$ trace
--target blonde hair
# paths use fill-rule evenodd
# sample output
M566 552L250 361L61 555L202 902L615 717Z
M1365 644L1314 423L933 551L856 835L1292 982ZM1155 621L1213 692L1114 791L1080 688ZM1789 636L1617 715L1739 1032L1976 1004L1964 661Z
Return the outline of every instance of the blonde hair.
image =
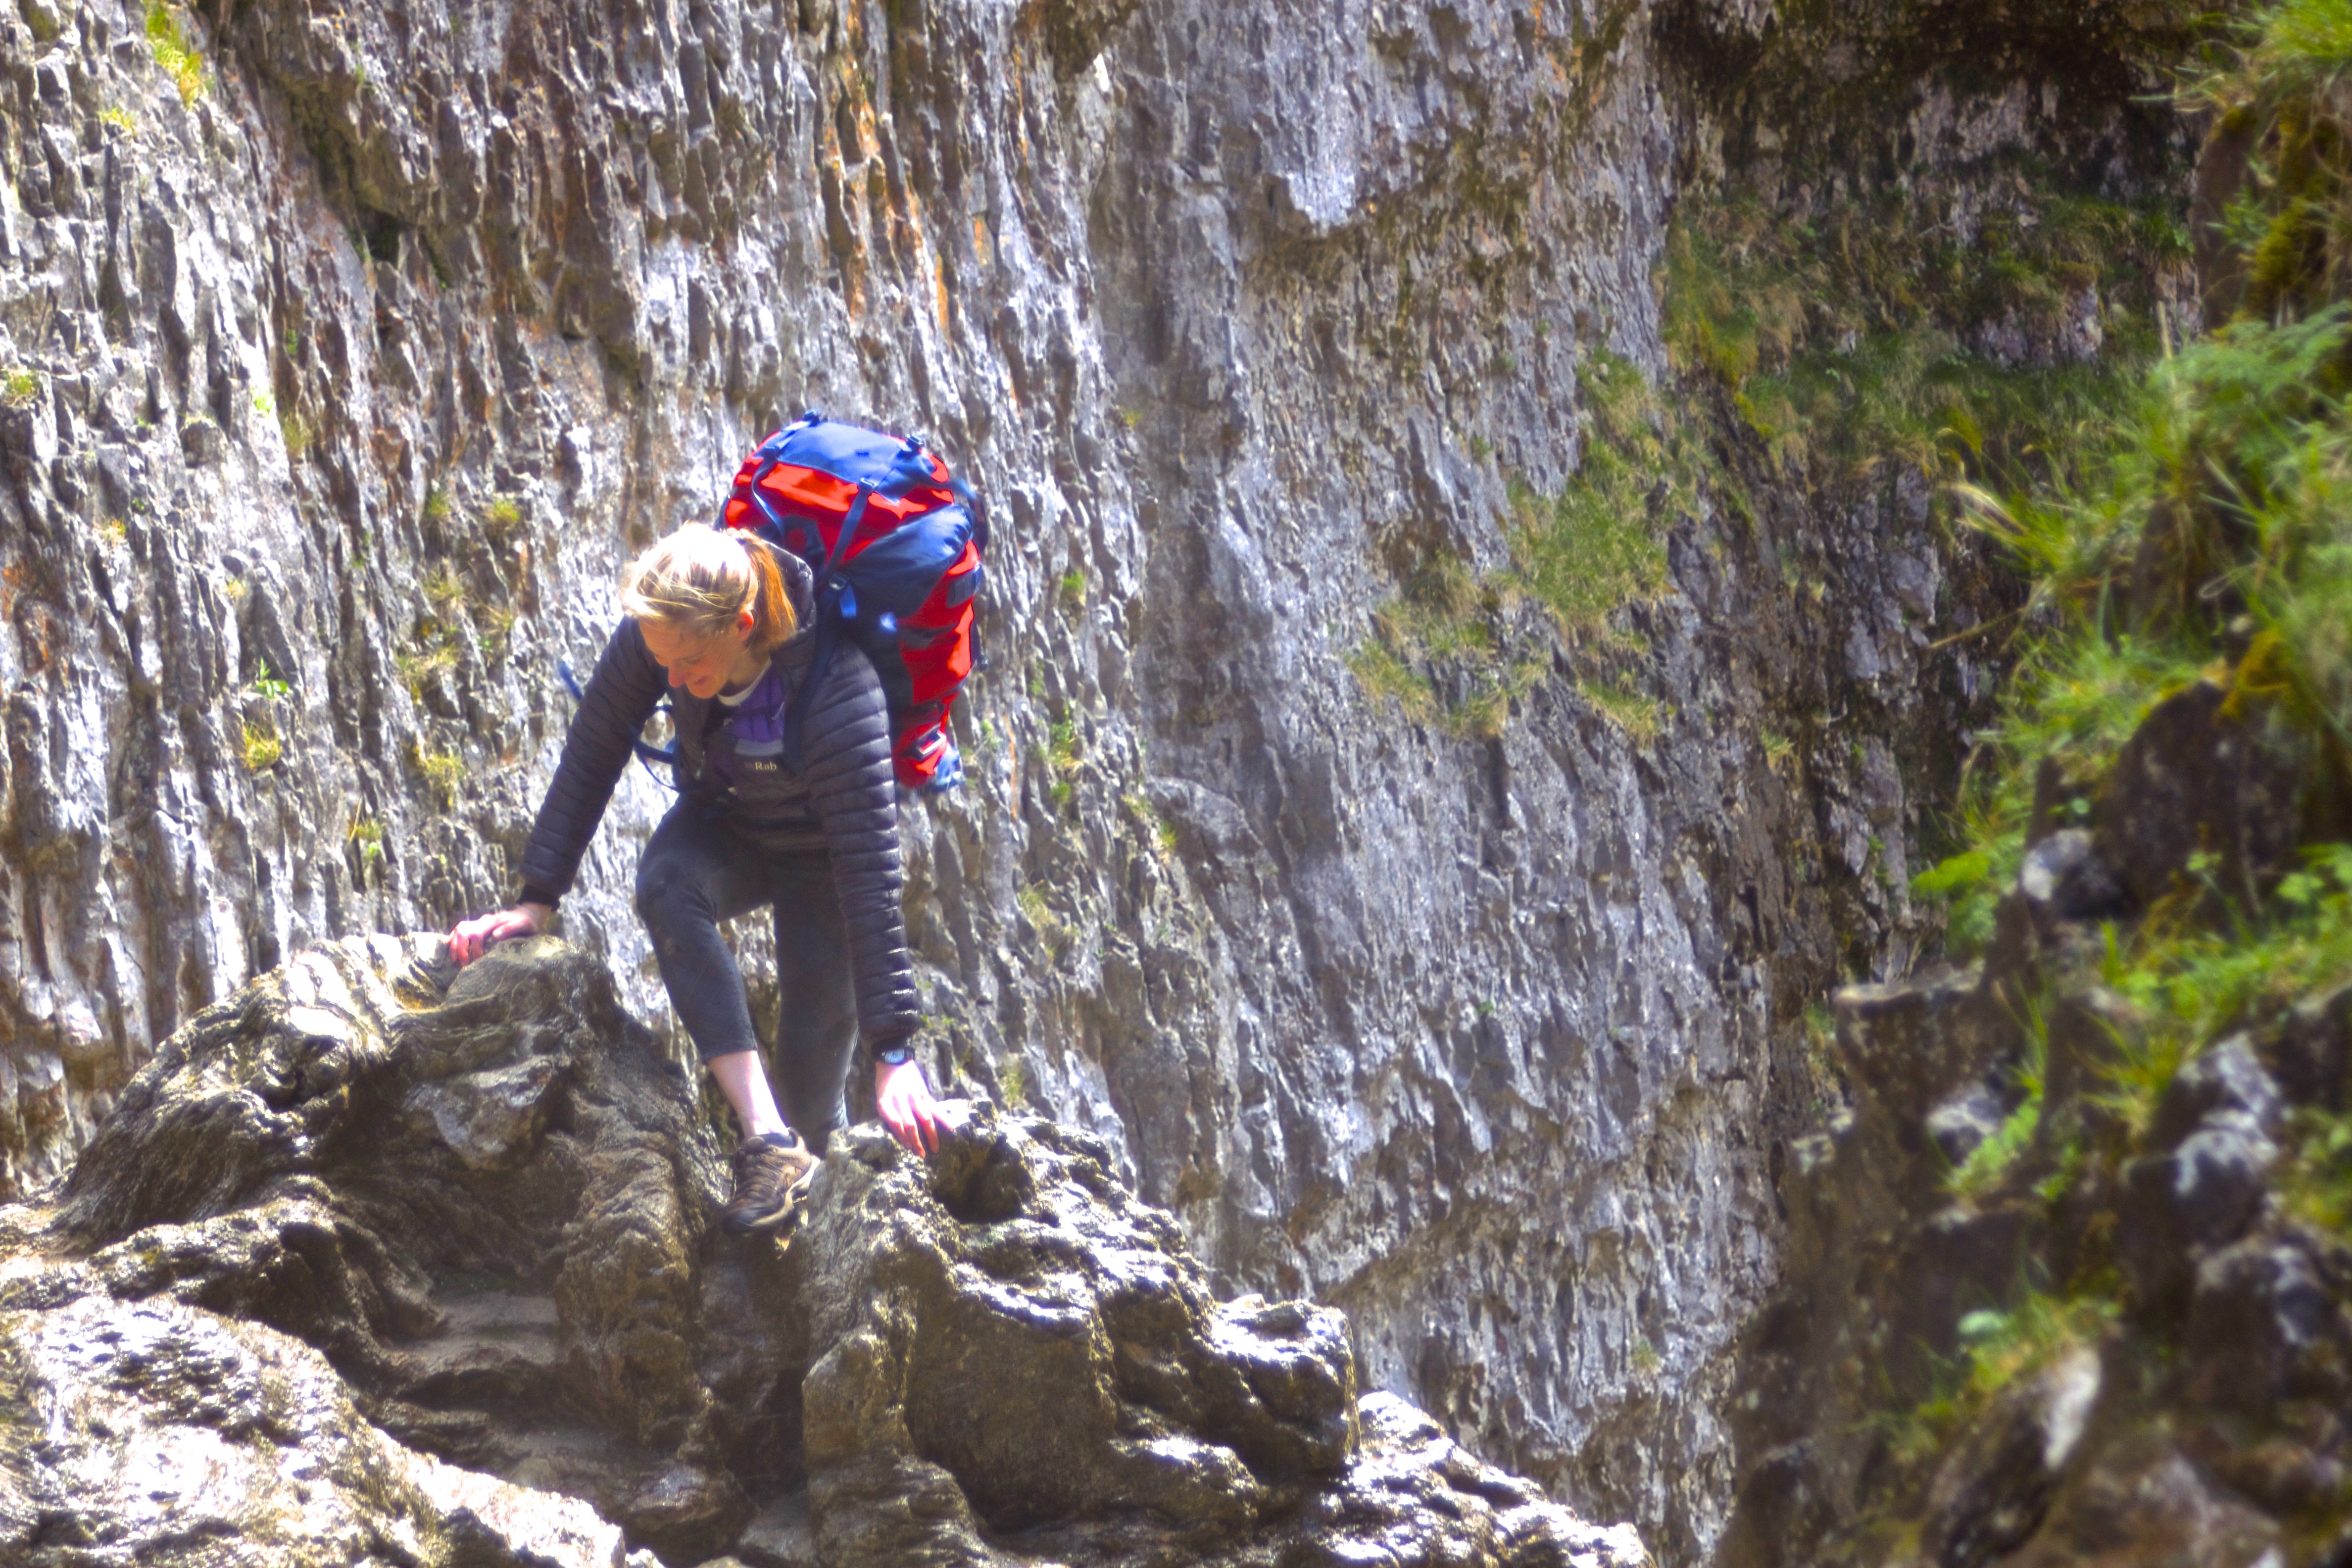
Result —
M749 645L753 653L766 653L795 635L799 622L770 545L741 531L693 523L657 542L623 569L617 595L621 613L639 620L654 620L692 637L711 637L731 630L744 610L752 612L753 625Z

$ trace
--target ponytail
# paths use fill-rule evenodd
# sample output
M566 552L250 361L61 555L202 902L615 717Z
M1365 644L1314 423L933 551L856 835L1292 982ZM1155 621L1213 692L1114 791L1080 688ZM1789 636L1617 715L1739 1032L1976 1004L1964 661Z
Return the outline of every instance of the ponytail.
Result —
M799 622L773 552L776 547L746 532L694 523L659 541L623 569L617 596L620 612L635 619L655 621L698 637L713 637L732 629L747 610L754 620L748 644L755 654L765 654L797 634Z

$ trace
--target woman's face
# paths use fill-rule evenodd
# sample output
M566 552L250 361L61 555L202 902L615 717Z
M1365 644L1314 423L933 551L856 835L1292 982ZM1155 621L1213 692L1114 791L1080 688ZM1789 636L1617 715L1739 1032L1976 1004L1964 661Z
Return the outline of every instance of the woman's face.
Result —
M740 625L720 635L706 637L691 636L675 626L646 618L638 624L646 647L666 671L669 684L702 700L715 697L726 685L747 647L748 628Z

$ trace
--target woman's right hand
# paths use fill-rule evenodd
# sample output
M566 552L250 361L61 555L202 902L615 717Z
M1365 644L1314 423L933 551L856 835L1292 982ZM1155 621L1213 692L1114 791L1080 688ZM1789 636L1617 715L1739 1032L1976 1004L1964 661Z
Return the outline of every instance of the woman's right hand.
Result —
M506 910L460 921L447 934L448 948L452 957L461 968L480 957L493 942L533 934L544 930L553 914L551 906L526 901Z

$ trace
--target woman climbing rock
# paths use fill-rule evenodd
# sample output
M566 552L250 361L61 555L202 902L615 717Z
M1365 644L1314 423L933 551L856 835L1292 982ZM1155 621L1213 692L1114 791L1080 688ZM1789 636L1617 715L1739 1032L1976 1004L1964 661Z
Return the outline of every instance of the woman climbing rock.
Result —
M667 689L676 718L677 800L646 844L635 890L670 1002L742 1128L722 1224L735 1235L773 1228L795 1214L832 1132L848 1123L845 1090L860 1040L871 1060L879 1115L908 1150L927 1153L940 1137L934 1103L910 1045L921 1019L905 942L890 728L883 689L866 656L845 646L825 665L810 690L801 690L812 657L809 568L797 558L742 532L691 525L657 542L624 570L618 597L622 618L590 679L522 859L520 897L511 908L459 922L448 935L453 957L467 964L496 940L542 931L574 873L640 734ZM778 1095L762 1068L741 976L718 927L763 906L772 908L782 1007L775 1054ZM796 757L786 757L786 706L801 703Z

